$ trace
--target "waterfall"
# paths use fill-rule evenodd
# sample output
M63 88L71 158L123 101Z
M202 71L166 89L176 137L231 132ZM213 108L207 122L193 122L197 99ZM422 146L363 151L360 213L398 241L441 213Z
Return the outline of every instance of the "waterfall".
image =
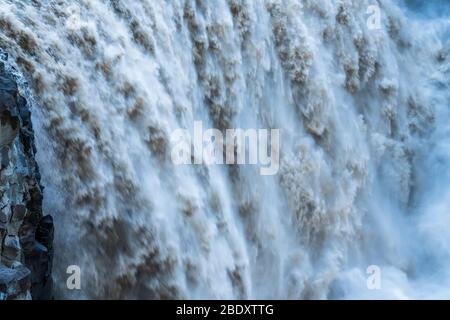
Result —
M0 48L9 54L9 63L22 73L22 87L32 105L37 154L44 189L44 211L55 218L54 269L55 293L58 298L243 299L450 298L450 241L446 227L449 222L450 141L449 112L450 21L447 1L341 0L41 0L0 0ZM276 175L263 176L256 165L176 165L171 161L172 133L180 128L192 132L198 120L207 128L280 129L280 165ZM81 290L66 289L67 268L74 265L81 269ZM367 286L368 266L377 266L381 272L381 287L371 291ZM369 23L375 16L370 8L379 10L379 26L374 28Z

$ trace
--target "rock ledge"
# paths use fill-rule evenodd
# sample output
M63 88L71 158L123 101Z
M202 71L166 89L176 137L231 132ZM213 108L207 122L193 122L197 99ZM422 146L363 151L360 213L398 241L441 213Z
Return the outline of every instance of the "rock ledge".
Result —
M51 299L52 281L51 274L53 255L53 220L51 216L43 216L42 209L43 189L40 183L39 169L34 156L36 152L30 110L26 100L20 93L15 78L5 67L4 63L0 61L0 242L0 300L21 299Z

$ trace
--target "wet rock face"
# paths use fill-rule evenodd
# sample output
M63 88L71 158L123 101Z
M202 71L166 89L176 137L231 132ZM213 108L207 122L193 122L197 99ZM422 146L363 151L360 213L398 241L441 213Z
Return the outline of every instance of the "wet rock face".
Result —
M51 216L44 216L42 212L42 188L40 184L39 169L34 157L36 151L30 113L26 99L21 96L15 80L5 69L4 64L0 61L0 242L0 299L50 299L52 288L51 270L53 255L53 220Z

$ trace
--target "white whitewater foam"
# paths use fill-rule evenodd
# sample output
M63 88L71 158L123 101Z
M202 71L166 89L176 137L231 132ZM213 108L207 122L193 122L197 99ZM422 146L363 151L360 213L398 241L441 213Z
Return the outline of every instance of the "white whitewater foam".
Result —
M0 0L0 45L28 81L35 103L33 116L36 129L39 162L43 178L46 212L55 215L57 235L55 246L55 279L59 298L267 298L310 299L339 298L449 298L450 239L445 227L449 221L449 142L448 111L449 73L448 16L426 11L391 0L203 0L96 0L46 1ZM257 166L174 166L170 161L170 133L179 128L191 130L195 120L214 128L280 128L282 137L280 172L275 176L260 176ZM82 291L70 291L65 288L66 269L70 264L82 267ZM368 290L366 268L377 264L382 270L382 290ZM367 7L378 3L382 12L381 30L367 29Z

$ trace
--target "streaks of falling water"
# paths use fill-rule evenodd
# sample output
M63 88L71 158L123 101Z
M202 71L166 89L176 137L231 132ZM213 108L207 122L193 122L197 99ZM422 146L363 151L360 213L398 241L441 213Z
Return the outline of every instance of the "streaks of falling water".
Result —
M0 46L28 80L35 102L34 117L45 196L45 208L56 216L57 232L55 266L57 296L71 298L314 298L377 297L365 288L366 266L379 263L385 275L382 297L413 297L418 294L414 287L422 270L420 254L413 249L420 243L414 232L422 225L412 213L417 191L421 156L425 154L434 124L434 113L446 90L429 84L431 69L444 78L439 69L444 62L435 56L444 50L436 34L425 36L414 19L394 1L380 1L382 29L368 30L366 13L371 1L281 0L223 0L207 1L103 0L49 1L0 0ZM192 128L195 119L216 128L280 128L282 132L281 169L276 177L262 177L253 167L195 166L174 166L170 161L170 133L177 128ZM75 264L81 266L83 284L81 292L72 292L65 289L65 267Z

